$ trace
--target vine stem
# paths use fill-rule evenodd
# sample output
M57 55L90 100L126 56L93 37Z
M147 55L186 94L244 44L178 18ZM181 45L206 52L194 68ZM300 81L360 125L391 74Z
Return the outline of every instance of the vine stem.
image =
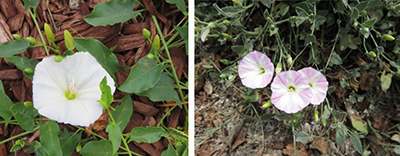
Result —
M0 145L12 140L25 135L32 133L34 131L38 130L39 128L39 126L38 126L34 128L32 132L28 131L26 131L22 133L16 135L6 139L0 142Z
M40 30L38 23L36 19L36 12L34 9L32 14L32 11L29 9L28 8L30 15L31 15L34 22L36 26L38 32L43 43L44 45L45 41L44 38ZM46 53L46 55L49 55L49 52L46 46L44 46Z
M165 47L165 51L168 57L169 61L171 64L172 73L174 78L176 82L177 83L175 84L179 84L180 80L179 82L178 77L176 74L176 71L174 66L173 63L171 56L169 52L168 47L165 40L163 36L160 28L156 18L153 14L152 17L155 24L159 35L164 47ZM179 90L181 101L184 101L184 98L182 90L180 86L178 85L177 86L178 90Z
M296 144L296 138L294 133L295 131L293 120L292 118L292 126L293 140L294 154L294 156L296 156L296 149L297 151Z

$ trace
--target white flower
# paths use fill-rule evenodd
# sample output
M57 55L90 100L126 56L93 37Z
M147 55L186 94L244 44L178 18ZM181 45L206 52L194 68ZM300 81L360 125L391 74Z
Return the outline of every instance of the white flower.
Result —
M309 86L310 85L312 92L312 97L311 104L318 105L322 102L324 101L328 88L328 82L325 76L321 73L315 69L311 67L307 67L297 71L299 72L305 77L308 82Z
M257 88L263 88L267 86L270 82L272 78L274 70L274 67L269 57L266 55L257 51L253 51L253 52L248 53L240 62L238 66L238 73L241 80L244 86L254 89Z
M96 121L101 116L103 109L102 105L96 101L101 99L101 92L99 85L105 75L107 78L107 85L111 86L110 87L113 94L115 90L114 81L104 68L103 68L89 52L78 52L73 55L68 56L60 62L54 62L54 56L52 56L45 58L39 63L37 64L33 78L33 104L40 114L48 118L59 122L71 124L71 125L88 126Z
M288 113L295 113L299 111L308 105L311 101L312 92L310 87L307 82L307 80L303 77L301 73L294 71L286 71L278 74L274 79L271 85L272 94L271 97L271 102L279 109Z

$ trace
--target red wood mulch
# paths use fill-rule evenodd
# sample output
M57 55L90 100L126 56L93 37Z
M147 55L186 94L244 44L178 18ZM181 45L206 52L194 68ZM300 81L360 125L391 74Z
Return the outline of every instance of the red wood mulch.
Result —
M85 15L90 14L96 4L107 0L88 0L76 8L69 8L69 0L50 0L47 5L46 0L42 0L37 9L37 20L44 35L43 26L45 22L53 26L48 10L49 9L52 14L57 30L52 30L55 32L56 42L63 52L66 50L63 39L63 31L68 29L74 37L90 37L99 40L109 48L118 44L114 52L118 59L121 66L133 66L137 60L146 55L151 47L146 41L142 35L142 29L145 28L151 31L151 39L154 39L156 32L156 27L150 15L156 16L164 36L168 39L176 31L172 28L182 20L186 20L184 15L173 5L168 4L162 1L141 0L148 10L142 12L142 16L124 23L111 26L102 26L94 27L86 23L83 19ZM0 0L0 44L13 39L12 34L19 34L24 37L33 36L36 40L41 41L39 35L32 19L28 11L22 12L23 8L23 4L22 0ZM11 98L13 102L19 102L32 101L32 80L25 78L21 71L16 66L0 57L0 78L3 82L7 95ZM129 133L132 128L140 126L156 126L168 109L168 107L160 107L146 97L140 97L132 95L134 101L132 105L134 111L129 123L123 133ZM168 142L164 137L161 141L151 144L133 142L129 144L130 149L135 152L144 155L161 155L162 151L166 150L168 146ZM183 82L187 81L188 66L187 65L187 57L183 47L179 47L170 49L174 64L177 68L178 76ZM174 109L164 122L167 127L171 127L184 126L186 122L186 111L179 109ZM92 131L106 138L105 126L108 120L108 116L105 113L95 124L87 129L87 133L82 137L87 137ZM0 141L25 131L17 125L8 125L0 124ZM42 47L30 49L19 55L32 59L40 60L47 55ZM0 145L0 155L30 155L34 153L24 153L22 149L14 153L10 153L9 151L16 140L12 140L4 144ZM125 69L116 73L118 84L121 85L126 79L129 73L129 69ZM38 131L19 138L31 142L38 139L39 133ZM59 124L61 130L66 129L73 132L77 129L71 125ZM127 94L116 90L114 95L116 99L120 99ZM143 9L138 4L135 9ZM120 103L114 103L111 105L115 106ZM79 154L74 151L74 155Z

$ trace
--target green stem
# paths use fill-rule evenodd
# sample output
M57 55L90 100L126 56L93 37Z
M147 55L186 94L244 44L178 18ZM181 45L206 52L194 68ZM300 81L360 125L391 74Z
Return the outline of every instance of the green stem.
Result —
M160 36L160 38L162 42L164 47L165 47L165 51L168 57L169 61L170 62L173 75L177 85L178 83L179 84L178 76L177 76L175 68L173 64L173 62L171 56L169 52L168 47L162 34L162 32L158 24L156 17L153 15L152 17L155 24L158 32ZM178 84L178 89L180 94L180 97L183 102L184 98L182 90Z
M40 28L36 19L36 12L37 11L33 10L35 12L31 13L33 12L29 9L28 8L30 15L31 15L34 22L36 26L38 32L43 43L45 43L45 41L41 31L40 32ZM47 47L44 47L46 52L46 55L49 55L49 51L48 51Z
M170 114L170 112L177 106L174 106L168 110L165 114L157 125L157 127L159 127L165 118L166 117Z
M121 138L125 147L127 148L128 155L131 156L132 156L131 152L127 143L126 140L122 134L121 133Z
M12 140L25 135L32 133L34 131L38 130L39 128L39 126L38 126L34 128L32 132L28 131L26 131L22 133L16 135L6 139L0 142L0 145Z
M292 118L292 126L293 140L294 152L294 156L296 156L296 147L297 149L296 144L296 138L294 133L295 131L293 120Z

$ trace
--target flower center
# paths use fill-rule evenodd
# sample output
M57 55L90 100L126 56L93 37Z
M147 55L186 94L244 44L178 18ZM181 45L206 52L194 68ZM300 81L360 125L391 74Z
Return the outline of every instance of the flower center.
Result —
M74 82L74 78L71 83L69 85L69 91L68 89L65 93L65 95L68 100L72 100L75 99L76 95L77 87L76 88L77 84Z
M265 69L262 67L259 69L261 70L261 74L264 74L265 73Z
M289 92L295 92L296 90L294 86L289 86L288 89Z
M311 88L313 87L313 84L312 83L308 83Z

